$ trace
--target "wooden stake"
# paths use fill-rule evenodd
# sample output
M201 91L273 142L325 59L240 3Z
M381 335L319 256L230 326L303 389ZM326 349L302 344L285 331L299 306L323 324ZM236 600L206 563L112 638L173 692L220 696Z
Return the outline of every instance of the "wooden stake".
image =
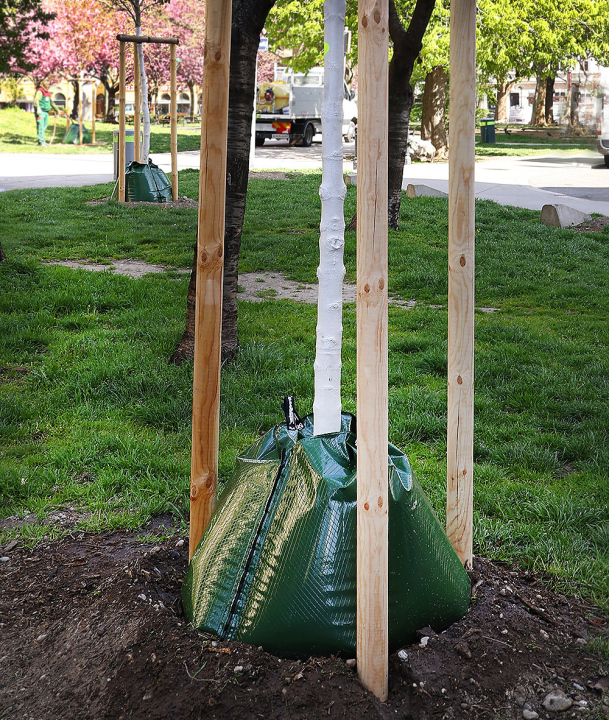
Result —
M451 80L450 87L449 226L448 261L448 411L447 434L447 535L459 558L468 569L472 567L473 466L474 330L474 249L475 227L475 98L476 63L475 56L476 30L476 0L451 0L450 57Z
M206 0L205 69L202 92L203 96L197 257L196 310L193 392L192 453L190 496L190 528L189 557L193 553L208 523L217 500L222 298L224 222L225 207L229 72L231 21L231 3L221 0Z
M79 79L78 82L78 88L79 110L79 145L83 145L83 98L82 87Z
M95 129L96 115L96 109L97 87L97 83L92 83L93 87L92 88L92 139L91 137L92 144L95 144L96 139L95 137L96 127Z
M134 70L134 160L140 163L140 135L141 113L141 80L138 47L137 43L133 43Z
M118 202L125 202L125 95L126 91L125 84L125 43L120 40L119 55L119 135L118 166Z
M383 701L388 697L388 423L387 271L388 180L387 157L388 143L387 120L388 92L388 0L359 0L359 44L360 90L357 202L357 409L358 434L357 471L357 665L359 678L363 685Z
M173 201L177 201L178 197L178 176L177 153L177 97L176 58L176 44L170 45L170 73L171 79L170 98L171 148L172 186L172 197Z

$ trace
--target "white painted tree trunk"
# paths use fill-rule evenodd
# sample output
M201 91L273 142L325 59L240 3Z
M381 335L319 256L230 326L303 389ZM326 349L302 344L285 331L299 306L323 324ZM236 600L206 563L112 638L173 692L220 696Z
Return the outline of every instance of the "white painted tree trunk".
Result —
M318 435L339 432L341 424L341 358L342 336L342 285L345 272L343 261L344 245L344 199L347 191L343 179L342 130L344 66L343 36L345 19L346 0L326 0L324 4L324 18L326 51L324 65L324 92L322 110L322 183L319 190L322 203L320 231L320 262L317 274L319 283L316 355L314 366L315 375L314 414L314 434Z
M143 47L143 43L138 43L137 48L141 80L141 93L143 116L143 141L140 156L140 162L144 164L148 163L150 148L150 116L148 100L147 80L144 60ZM141 35L141 26L136 27L136 35ZM134 108L134 112L139 112L139 108Z

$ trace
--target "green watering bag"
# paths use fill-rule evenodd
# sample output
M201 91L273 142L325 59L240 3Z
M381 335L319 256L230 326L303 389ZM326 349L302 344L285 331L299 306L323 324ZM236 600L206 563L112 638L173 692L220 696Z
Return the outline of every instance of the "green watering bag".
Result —
M149 159L148 165L133 161L128 165L125 172L126 188L126 200L133 202L167 202L172 200L172 190L170 182L164 172Z
M212 633L225 640L241 640L280 655L307 657L312 655L355 654L356 633L356 419L343 413L340 433L314 437L312 415L302 421L292 412L294 420L276 426L238 458L233 476L226 486L210 523L191 560L181 594L187 619L198 629ZM429 625L439 632L463 616L469 607L470 581L413 474L406 456L389 444L389 644L391 652L414 640L416 630Z

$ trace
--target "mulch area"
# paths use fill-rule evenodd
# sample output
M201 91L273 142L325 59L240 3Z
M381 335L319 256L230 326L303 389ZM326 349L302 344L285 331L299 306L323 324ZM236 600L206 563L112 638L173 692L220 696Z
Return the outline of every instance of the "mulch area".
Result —
M582 600L554 593L542 579L520 569L477 558L471 576L473 599L467 615L440 635L425 627L419 633L420 640L390 656L390 695L383 704L359 685L353 659L334 657L312 658L306 661L281 658L239 642L223 642L189 628L181 611L180 588L187 566L187 538L172 530L171 518L157 518L143 544L131 533L76 534L26 550L17 540L0 549L0 718L103 720L182 718L317 720L324 717L357 720L380 718L498 718L609 717L609 663L591 650L591 637L608 631L607 614Z

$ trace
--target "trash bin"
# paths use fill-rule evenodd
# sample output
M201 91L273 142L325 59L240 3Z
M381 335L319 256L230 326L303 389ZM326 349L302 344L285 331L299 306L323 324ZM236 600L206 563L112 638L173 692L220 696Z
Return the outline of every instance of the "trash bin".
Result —
M494 144L496 142L495 135L495 123L494 118L485 118L480 121L481 131L481 142Z
M125 169L134 159L134 129L125 129ZM114 128L113 135L114 165L114 181L118 179L119 130ZM140 134L140 148L142 141L142 134Z

